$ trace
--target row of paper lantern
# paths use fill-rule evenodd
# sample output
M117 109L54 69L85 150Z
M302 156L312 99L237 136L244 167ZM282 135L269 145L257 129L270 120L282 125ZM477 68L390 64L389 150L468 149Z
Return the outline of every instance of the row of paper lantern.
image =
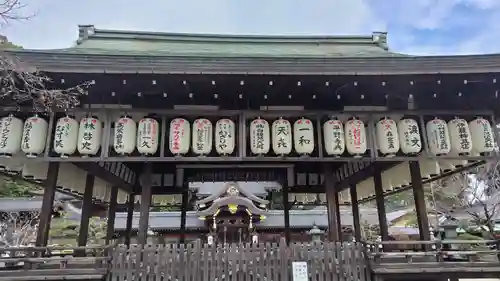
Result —
M16 158L0 158L0 171L3 171L13 175L19 175L28 180L40 183L45 181L47 179L47 175L49 163L43 162L26 161L26 159ZM68 191L77 195L83 196L85 187L87 172L79 168L72 164L66 163L60 163L58 172L57 187L66 191ZM111 189L112 185L109 183L97 177L94 179L93 198L105 202L109 202ZM125 203L128 197L128 194L119 189L118 200L119 203Z
M411 186L411 177L408 163L405 162L397 165L392 168L385 171L381 174L383 192L386 193L403 188ZM464 160L445 160L435 161L431 159L423 159L419 161L422 180L427 180L435 177L444 172L448 172L461 167L468 165L468 161ZM357 184L356 187L358 200L367 200L375 198L375 189L373 176ZM343 204L350 204L352 200L349 189L345 189L339 193L339 202Z
M470 122L457 117L448 122L438 118L426 122L427 140L432 155L446 155L479 154L493 151L493 131L489 121L480 117ZM271 146L274 153L278 155L289 155L293 147L298 154L304 155L311 154L315 147L315 135L313 122L305 118L297 119L293 125L287 120L281 118L273 122L271 126L268 121L258 118L250 122L250 149L253 154L262 155L269 153ZM95 117L85 117L79 121L67 116L57 120L54 136L53 150L61 156L73 155L77 150L81 155L96 155L101 147L103 129L101 121ZM13 155L20 151L31 157L41 154L45 149L48 121L35 115L24 121L11 115L0 119L0 154ZM145 155L155 154L159 149L160 129L159 122L152 118L143 118L137 123L131 118L126 116L120 118L115 122L113 138L113 147L116 153L126 155L136 151ZM398 121L388 118L383 118L376 123L376 143L381 155L393 156L400 151L409 155L418 153L422 150L421 135L418 124L414 119L406 118ZM212 152L214 131L212 123L207 119L202 118L194 120L192 128L187 119L177 118L170 121L169 144L170 152L175 155L182 155L188 153L190 149L197 155L206 155ZM367 134L364 121L354 118L343 124L340 120L334 119L326 121L323 125L324 146L326 154L330 156L341 156L346 150L350 155L357 156L365 154L367 150ZM235 123L229 119L219 119L215 126L215 148L218 154L226 155L234 153L236 137Z
M153 195L152 198L152 204L157 205L163 206L174 205L178 205L182 203L182 195L180 194L172 194L170 195ZM139 196L136 196L135 201L140 204L141 199L141 195L137 195Z
M288 201L291 202L295 202L299 204L315 203L319 201L319 204L325 204L327 201L326 194L324 193L318 193L320 194L312 193L289 193L288 196Z

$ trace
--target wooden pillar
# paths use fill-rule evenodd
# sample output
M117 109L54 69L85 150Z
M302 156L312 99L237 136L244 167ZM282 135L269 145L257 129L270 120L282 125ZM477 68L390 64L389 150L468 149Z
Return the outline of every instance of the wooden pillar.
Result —
M143 176L143 183L141 193L140 214L138 234L137 238L138 244L143 245L147 244L147 239L149 224L149 212L151 204L152 196L152 179L151 181L152 173L152 163L145 163L142 178Z
M380 229L380 234L383 241L389 241L389 235L388 226L385 207L385 198L384 198L382 182L381 171L380 169L375 169L373 178L374 182L375 191L375 195L377 210Z
M132 230L133 215L134 211L135 203L135 195L133 194L129 194L127 205L127 214L126 227L125 240L125 244L126 244L128 248L130 245Z
M117 205L118 190L118 186L114 186L111 188L110 195L110 200L108 210L108 214L106 238L106 245L109 245L110 243L113 239L115 231L115 221Z
M185 182L184 177L184 169L180 168L176 170L176 185L182 189L181 217L180 224L180 243L185 243L186 229L187 210L189 201L189 188Z
M95 177L94 175L87 173L86 178L85 187L83 199L81 216L79 233L78 238L78 246L87 246L88 237L89 223L92 212L93 204L92 200L93 198L93 193Z
M44 192L42 204L41 211L39 218L39 228L36 239L36 246L42 247L47 246L52 215L53 209L54 199L56 190L59 167L60 166L58 162L51 162L48 167L47 178L44 184Z
M333 168L333 163L327 163L323 165L324 186L327 200L328 222L328 231L327 235L329 241L339 241L339 234L338 227L339 223L338 218L339 218L338 211L338 207L337 192L335 186L335 180Z
M430 235L429 222L426 207L425 197L420 169L419 162L417 161L410 161L409 165L411 180L416 211L419 230L419 234L420 240L425 241L430 241Z
M344 240L341 238L343 237L341 221L340 203L339 197L340 195L338 191L335 192L334 203L336 208L336 212L335 212L337 219L336 218L337 224L336 228L338 233L339 241L340 241Z
M282 184L282 193L284 212L284 219L285 235L285 239L287 244L290 243L291 237L290 220L290 216L289 212L291 208L290 203L288 200L289 189L290 187L295 185L295 172L293 168L287 168L286 175L286 179Z
M356 185L354 184L350 186L350 193L352 208L353 223L354 231L354 237L357 242L358 242L362 240L361 231L361 227L359 210L359 206L358 202L357 195Z

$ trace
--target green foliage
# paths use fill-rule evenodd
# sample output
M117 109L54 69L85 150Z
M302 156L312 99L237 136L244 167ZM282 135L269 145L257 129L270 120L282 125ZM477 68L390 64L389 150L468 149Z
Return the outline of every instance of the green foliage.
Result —
M0 49L23 49L23 47L19 45L14 44L11 42L7 42L9 41L2 43L0 43Z
M13 179L3 178L0 183L0 198L9 198L28 197L32 197L35 190L39 189L39 187L35 186L23 181Z
M461 233L463 234L459 234L456 240L470 240L474 241L478 240L482 240L484 239L480 236L478 236L468 233Z
M77 220L69 220L65 214L60 218L53 219L50 230L50 235L52 239L63 238L72 239L75 244L80 230L80 222ZM91 217L89 222L88 237L88 245L99 245L102 239L106 238L107 220L102 218L96 217Z
M181 211L182 207L178 205L160 205L156 206L152 206L150 209L150 211L157 212L168 212L177 211Z

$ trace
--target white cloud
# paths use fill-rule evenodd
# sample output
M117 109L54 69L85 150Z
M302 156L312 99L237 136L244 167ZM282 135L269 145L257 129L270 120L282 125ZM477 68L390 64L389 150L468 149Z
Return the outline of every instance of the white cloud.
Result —
M4 30L10 40L29 48L60 48L69 46L77 38L77 24L93 24L100 28L178 32L260 34L320 34L325 35L348 34L369 34L373 31L388 30L390 43L395 51L417 54L435 54L495 52L500 50L500 39L493 35L499 34L500 26L496 23L500 16L500 0L415 0L411 1L391 0L312 0L308 1L288 0L260 0L248 1L214 0L210 1L196 0L146 0L135 2L116 0L94 0L80 1L52 0L50 1L31 1L29 9L37 12L36 18L24 23L16 23Z

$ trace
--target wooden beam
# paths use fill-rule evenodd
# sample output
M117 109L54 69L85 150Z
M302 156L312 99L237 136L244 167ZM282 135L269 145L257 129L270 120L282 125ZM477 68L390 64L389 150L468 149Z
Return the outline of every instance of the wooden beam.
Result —
M92 206L93 206L92 202L93 192L94 186L95 176L91 174L87 174L86 178L82 209L80 224L78 239L78 246L86 246L88 239L89 223L92 212Z
M328 219L328 231L327 235L329 241L339 241L339 237L338 226L339 225L338 220L337 207L338 203L336 200L336 193L337 193L334 174L334 171L331 164L323 164L324 183L326 194L327 201Z
M184 243L185 241L186 227L187 211L189 200L189 189L188 184L185 180L184 171L184 169L177 169L176 174L176 187L182 189L181 217L180 224L180 229L181 233L180 238L180 243Z
M96 163L80 162L75 162L74 165L87 172L97 177L101 178L101 179L110 183L114 186L114 185L119 186L123 190L129 193L133 192L133 185L124 181L124 180L103 168Z
M50 163L48 168L47 177L44 184L45 189L43 197L42 206L40 215L39 220L39 230L37 234L36 243L37 246L46 246L48 241L52 215L53 209L54 199L56 190L58 174L59 170L59 163Z
M385 200L383 192L382 179L382 171L377 167L374 172L373 178L375 191L375 197L377 209L379 223L380 231L381 236L383 241L388 241L389 239L388 223L387 221L385 205Z
M421 241L430 241L430 233L428 215L427 216L425 197L420 169L419 161L410 161L409 164L410 173L414 200L419 230L419 236Z
M356 185L351 185L350 188L350 194L352 205L353 226L354 228L354 237L356 240L356 242L360 242L362 240L361 231L361 226L360 219L359 208Z
M118 201L117 203L118 191L118 186L112 186L111 190L110 191L110 200L108 210L107 230L106 235L106 245L109 245L113 238L114 234L114 230L116 214L117 207Z
M147 162L144 165L142 188L141 196L140 211L140 215L138 235L137 240L138 238L138 244L143 245L147 245L147 239L149 224L149 216L150 208L152 197L151 180L152 168L152 163Z
M125 243L129 248L131 239L132 229L133 215L135 203L135 196L132 194L130 194L128 199L127 206L127 211L126 228L125 239Z

